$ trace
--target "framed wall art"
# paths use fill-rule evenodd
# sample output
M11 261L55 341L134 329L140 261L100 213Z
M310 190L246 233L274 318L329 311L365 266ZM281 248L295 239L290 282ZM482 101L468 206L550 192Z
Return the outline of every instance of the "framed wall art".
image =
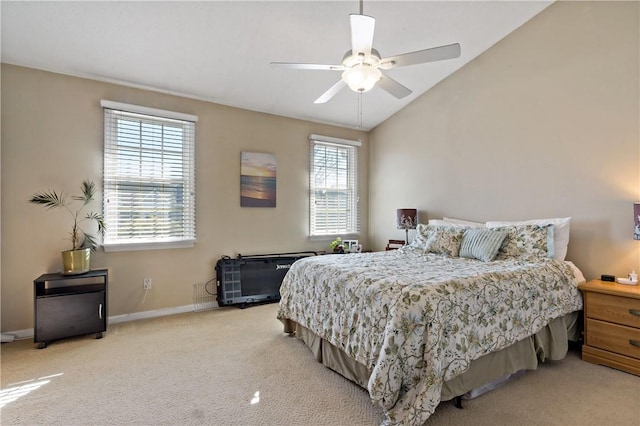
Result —
M241 207L276 207L276 176L277 166L275 154L248 152L241 152Z

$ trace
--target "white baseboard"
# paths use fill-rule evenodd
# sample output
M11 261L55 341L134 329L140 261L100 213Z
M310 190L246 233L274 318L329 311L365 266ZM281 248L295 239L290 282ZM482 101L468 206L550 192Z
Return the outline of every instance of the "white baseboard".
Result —
M108 324L115 324L125 322L171 315L195 311L193 305L184 305L175 307L146 311L138 312L127 314L112 316L109 317Z
M15 336L12 334L1 334L1 342L3 343L7 343L11 342L15 340Z
M114 324L143 319L146 319L171 315L190 312L194 311L194 305L184 305L175 307L152 310L112 316L108 317L108 324ZM14 340L20 340L34 338L34 328L26 329L2 333L3 336L13 336Z
M27 329L12 331L2 333L3 336L8 335L13 336L15 341L16 340L20 340L24 339L33 338L34 333L33 328L29 328L31 329Z

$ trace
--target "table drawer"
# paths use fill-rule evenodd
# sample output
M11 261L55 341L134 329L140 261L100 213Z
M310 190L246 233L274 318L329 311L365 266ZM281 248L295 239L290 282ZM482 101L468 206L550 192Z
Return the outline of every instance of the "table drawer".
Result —
M587 319L586 324L586 345L640 359L640 329L614 324L592 319Z
M640 299L617 296L606 294L591 292L586 292L586 310L585 314L587 318L592 318L624 325L632 327L640 328Z

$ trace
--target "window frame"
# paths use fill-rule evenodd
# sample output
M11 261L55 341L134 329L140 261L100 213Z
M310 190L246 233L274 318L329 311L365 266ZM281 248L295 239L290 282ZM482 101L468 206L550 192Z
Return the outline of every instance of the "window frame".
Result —
M193 247L196 241L195 192L195 129L198 116L111 101L101 100L101 105L104 110L104 183L103 187L104 205L104 215L107 226L103 246L105 252L140 250L183 248ZM119 149L115 132L117 117L128 117L133 121L139 119L141 128L143 122L151 123L162 126L174 124L183 128L180 155L163 147L159 152L163 154L169 153L174 160L178 156L182 164L182 176L175 176L152 178L143 175L143 164L140 158L140 175L117 174L117 166ZM183 201L173 201L171 206L182 206L179 210L182 224L176 228L184 233L179 236L159 236L155 234L149 237L121 238L109 234L110 230L114 232L113 227L119 213L117 206L110 210L109 203L111 198L117 198L118 190L123 187L139 185L147 189L138 192L141 198L158 193L152 189L167 186L169 190L160 192L160 197ZM140 141L140 153L154 151L152 166L165 165L164 155L157 161L157 147L145 148ZM144 215L150 210L141 209L139 205L137 209L132 209L133 216L137 213ZM150 211L160 210L156 204L162 201L156 200ZM130 197L134 205L138 200L134 197ZM170 216L176 212L169 211L164 213Z
M309 240L331 240L338 236L348 239L360 236L360 202L359 191L358 158L359 147L363 144L361 141L351 140L319 135L311 134L309 138L310 144L310 162L309 185ZM349 156L348 160L349 168L347 172L347 187L338 190L347 191L351 193L351 198L346 201L351 210L350 218L346 220L352 224L341 230L337 229L327 232L319 232L316 226L316 195L315 174L316 170L315 161L315 146L330 146L347 149Z

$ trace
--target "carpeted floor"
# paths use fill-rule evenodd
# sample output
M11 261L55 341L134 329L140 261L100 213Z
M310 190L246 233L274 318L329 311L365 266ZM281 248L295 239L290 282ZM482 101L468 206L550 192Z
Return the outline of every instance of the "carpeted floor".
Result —
M46 349L37 350L31 340L1 344L1 371L0 420L2 425L289 425L379 425L384 418L381 409L372 405L366 391L317 363L303 343L282 333L282 325L275 319L277 304L270 304L243 309L227 308L112 325L100 341L87 336L52 343ZM442 403L426 425L640 425L640 377L580 361L578 353L572 351L564 361L546 364L490 393L465 403L464 410L457 410L452 403Z

